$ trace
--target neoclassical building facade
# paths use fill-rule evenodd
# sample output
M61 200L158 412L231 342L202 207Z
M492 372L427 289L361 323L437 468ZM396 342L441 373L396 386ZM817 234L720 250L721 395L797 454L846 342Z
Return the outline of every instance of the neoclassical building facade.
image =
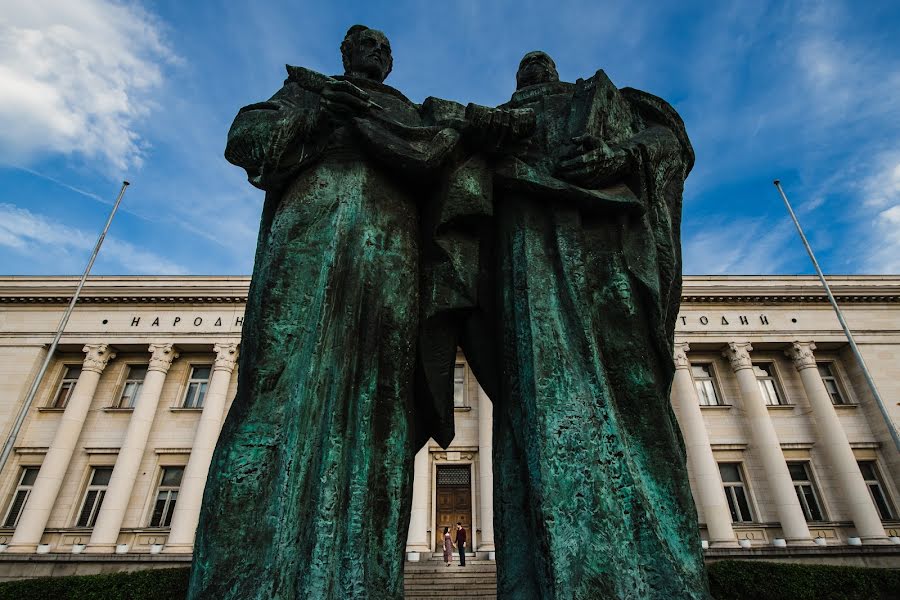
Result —
M88 282L0 473L0 579L188 564L210 459L235 388L248 277L145 277L94 277ZM683 432L700 533L708 560L742 557L900 567L900 458L883 417L816 278L809 277L686 277L677 328L672 408ZM461 521L470 532L470 550L485 559L496 553L492 524L491 405L460 354L456 369L456 439L446 451L432 442L416 454L407 560L427 560L438 550L442 528ZM7 441L77 280L69 277L0 277L0 435ZM900 423L900 276L850 276L830 279L893 422Z

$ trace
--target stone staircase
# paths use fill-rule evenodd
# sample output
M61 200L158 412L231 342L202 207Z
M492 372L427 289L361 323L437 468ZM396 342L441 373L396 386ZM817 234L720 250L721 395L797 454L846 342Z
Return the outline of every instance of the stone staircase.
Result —
M442 561L440 555L435 559L425 559L419 562L405 562L404 590L406 600L497 600L496 583L496 566L495 561L471 559L467 557L466 567L458 567L458 555L454 556L454 561L449 568Z

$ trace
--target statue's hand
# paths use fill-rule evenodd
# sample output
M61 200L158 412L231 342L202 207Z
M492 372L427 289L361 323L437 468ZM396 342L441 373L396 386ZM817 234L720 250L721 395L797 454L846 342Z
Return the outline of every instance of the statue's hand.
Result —
M502 149L508 149L532 135L536 125L536 118L533 109L512 109L490 108L470 103L466 109L466 120L469 126L468 136L475 139L477 144L489 151L496 151Z
M569 152L565 153L557 167L556 172L558 176L577 185L588 187L603 184L620 174L627 165L628 155L626 151L612 147L599 138L589 135L583 135L572 139L572 146Z
M322 106L330 113L336 116L346 117L361 116L367 113L373 108L378 106L370 98L369 94L348 81L336 80L326 82L321 92Z

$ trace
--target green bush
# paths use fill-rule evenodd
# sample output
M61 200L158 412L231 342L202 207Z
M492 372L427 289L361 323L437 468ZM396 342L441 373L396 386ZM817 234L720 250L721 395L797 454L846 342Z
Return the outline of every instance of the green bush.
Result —
M888 600L900 599L900 570L748 561L720 561L708 566L711 595L717 600ZM141 600L181 600L185 597L188 584L189 568L175 568L100 575L44 578L0 583L0 600Z
M41 578L8 582L0 584L0 600L116 600L181 600L185 598L188 586L189 568L174 568L172 569L155 569L118 573L83 576L55 577Z
M891 569L866 568L842 566L793 564L757 561L720 561L708 566L710 590L715 600L891 600L900 599L900 571Z

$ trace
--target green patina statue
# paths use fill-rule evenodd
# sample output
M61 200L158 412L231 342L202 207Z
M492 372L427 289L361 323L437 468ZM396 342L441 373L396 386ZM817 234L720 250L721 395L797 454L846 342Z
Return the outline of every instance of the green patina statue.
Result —
M682 186L694 158L682 123L670 105L638 90L617 90L602 72L576 84L559 83L552 60L541 52L524 57L517 77L519 88L508 105L490 108L430 98L418 106L383 82L393 65L388 40L381 32L354 25L340 45L346 74L335 78L290 65L284 87L268 101L241 108L229 134L225 158L245 169L252 184L266 191L254 271L245 316L238 389L212 460L197 534L189 598L197 599L401 598L414 454L430 437L446 448L453 438L453 371L457 347L462 347L479 381L495 403L494 458L499 593L502 598L705 598L706 586L682 442L668 402L674 325L680 294L680 215ZM520 545L523 529L533 534L536 544Z
M403 556L409 519L413 455L430 436L447 446L452 439L452 364L442 365L448 346L455 353L450 314L467 303L465 283L447 267L447 254L432 238L425 249L419 223L445 228L478 212L485 191L469 180L472 149L531 132L507 111L490 111L483 131L468 126L462 105L433 98L418 106L383 82L392 67L390 44L382 32L354 25L341 46L346 75L334 78L290 65L284 87L269 100L242 108L230 129L225 158L246 170L251 184L266 191L252 281L246 306L237 394L220 435L210 469L197 533L189 598L197 599L401 598L403 593ZM462 257L473 246L462 239L445 243L454 258ZM442 338L431 348L416 343L420 334Z
M492 167L495 174L493 303L483 306L487 321L496 323L498 376L482 381L494 401L495 540L498 550L498 591L501 598L707 598L706 583L695 509L688 483L684 446L669 401L673 373L673 337L681 290L680 220L683 183L693 164L693 152L680 118L665 101L635 89L617 89L602 71L575 84L560 82L552 59L540 51L524 56L517 75L518 88L504 108L534 110L538 125L526 148L498 157ZM510 552L525 529L535 542Z

